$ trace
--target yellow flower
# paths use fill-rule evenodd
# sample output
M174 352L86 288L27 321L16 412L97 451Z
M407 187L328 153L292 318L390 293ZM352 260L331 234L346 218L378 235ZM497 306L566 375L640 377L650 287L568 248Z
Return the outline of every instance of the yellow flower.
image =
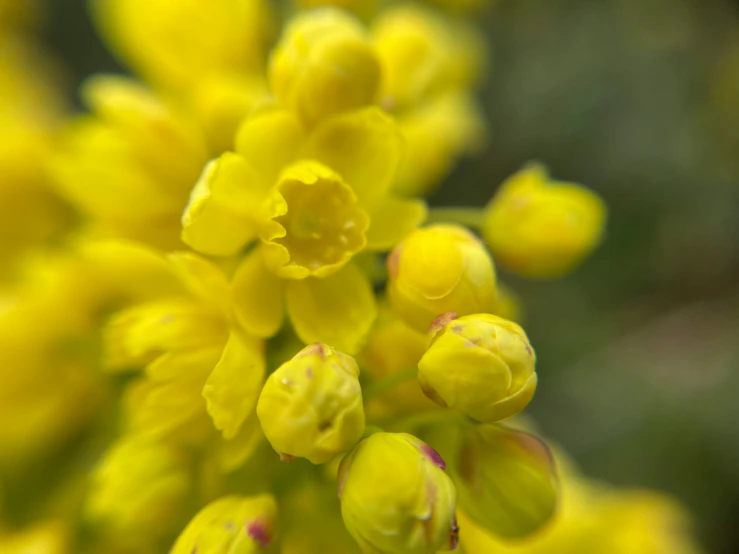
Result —
M493 425L477 425L468 430L463 437L458 462L458 473L454 473L459 499L459 506L469 517L488 531L506 538L521 538L533 533L548 521L556 511L558 499L558 486L553 458L546 445L535 436Z
M227 552L231 554L254 554L273 551L269 548L274 538L274 529L277 507L274 498L267 494L251 497L228 496L212 502L200 511L189 523L173 546L170 554L219 554Z
M503 266L526 277L539 278L557 277L571 270L599 244L604 230L606 209L601 199L593 192L577 184L552 181L543 166L536 164L529 164L520 171L507 179L487 206L482 233L494 256Z
M316 464L328 462L338 454L351 448L363 434L365 422L360 384L358 380L359 370L353 358L324 344L316 343L306 347L270 375L260 395L257 406L257 413L265 435L283 460L304 457Z
M259 246L248 253L234 277L235 310L241 324L252 334L269 338L281 328L285 307L298 335L305 343L324 342L351 354L357 352L373 321L376 311L370 281L350 261L353 255L365 248L376 251L390 248L425 217L425 205L420 201L401 200L388 193L400 156L399 138L391 120L375 107L336 116L307 131L294 114L277 108L265 108L246 119L236 139L236 153L227 153L208 165L196 187L183 217L183 240L195 249L211 255L232 255L259 237Z
M701 550L690 535L689 521L682 507L673 499L655 491L619 489L585 479L569 468L563 467L560 459L562 494L562 506L556 518L538 532L523 540L507 541L489 532L467 515L463 509L458 512L461 528L460 543L465 552L479 552L503 554L609 554L699 554Z
M165 259L169 269L178 279L176 287L172 287L166 295L133 306L115 314L106 327L107 363L112 370L146 366L146 378L132 386L128 400L132 429L135 433L159 439L165 438L187 444L201 444L213 433L213 427L221 432L224 442L218 445L224 466L238 465L252 451L261 435L254 410L265 372L265 361L262 342L246 334L235 322L232 316L229 284L224 274L213 264L193 254L180 253L170 255Z
M426 335L410 327L387 307L383 306L377 321L368 338L367 343L358 357L358 361L365 375L369 374L375 382L380 382L416 368L426 349L427 341ZM368 416L384 417L406 412L426 411L439 408L423 394L416 379L410 378L402 381L377 396L372 396L365 406Z
M91 8L103 36L120 56L152 83L186 93L197 89L203 80L209 80L215 76L228 76L261 70L266 50L265 46L271 34L271 19L268 2L261 0L215 0L208 2L197 0L92 0Z
M169 535L183 515L183 504L191 488L191 476L184 456L171 447L164 444L125 436L113 444L93 471L86 506L87 515L99 528L103 534L110 535L115 541L133 546L153 545Z
M42 50L26 36L4 32L2 28L3 11L23 11L32 4L13 1L0 4L0 105L0 279L11 277L12 271L17 269L16 260L30 247L48 243L71 222L64 205L51 189L43 167L52 152L55 135L65 112L66 105L55 78L57 69Z
M373 102L379 89L381 74L380 65L376 55L361 24L346 12L328 8L299 13L289 21L277 46L272 53L269 71L269 79L273 93L282 104L297 113L310 126L332 115L369 105Z
M394 308L412 327L425 332L438 315L448 312L455 312L459 316L468 314L494 311L496 299L496 280L493 262L483 245L474 235L462 227L451 225L434 225L415 231L396 247L388 259L389 280L388 285L388 295Z
M421 387L430 398L441 405L455 409L479 421L490 423L510 417L523 410L532 398L536 388L535 354L523 329L514 323L490 314L476 314L454 319L454 313L439 317L436 325L432 326L430 345L418 365L418 377Z
M372 39L382 65L383 79L379 104L395 116L406 143L406 152L395 187L397 191L405 195L418 195L427 193L446 176L460 156L478 149L484 138L484 118L471 93L483 63L484 51L479 38L471 26L455 22L432 11L414 6L399 6L384 10L372 23Z
M296 0L296 3L299 8L304 10L309 9L330 6L350 11L360 16L368 16L374 12L378 4L378 0Z
M96 231L105 236L132 238L157 246L172 248L180 244L177 235L180 217L190 192L206 159L204 140L195 123L166 105L141 85L120 77L104 76L91 78L85 85L82 93L95 115L83 116L68 128L61 150L51 167L60 193L91 220Z
M403 433L375 433L363 441L342 461L339 471L339 491L343 519L347 528L365 553L432 554L443 547L456 546L457 532L455 517L456 492L450 479L443 471L445 464L431 447L411 435Z
M11 554L64 554L71 553L69 535L69 530L62 524L58 522L49 522L35 525L22 531L14 532L5 532L0 528L0 552Z

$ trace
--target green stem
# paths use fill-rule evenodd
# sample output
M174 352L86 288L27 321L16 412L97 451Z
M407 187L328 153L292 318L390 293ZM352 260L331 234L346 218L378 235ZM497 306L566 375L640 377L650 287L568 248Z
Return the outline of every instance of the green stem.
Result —
M453 223L460 224L478 230L483 226L485 212L483 208L475 207L454 207L448 208L442 207L440 208L432 207L429 211L427 223Z
M365 402L370 399L376 397L399 384L410 379L415 378L418 369L414 367L393 374L385 378L375 382L366 387L364 393L364 400Z

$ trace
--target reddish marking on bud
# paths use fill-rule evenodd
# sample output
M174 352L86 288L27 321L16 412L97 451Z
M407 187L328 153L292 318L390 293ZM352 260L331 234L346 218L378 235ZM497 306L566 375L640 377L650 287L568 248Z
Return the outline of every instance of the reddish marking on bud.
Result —
M325 357L325 354L323 344L319 343L313 343L308 345L297 354L296 353L295 358L303 357L308 356L315 355L319 356L322 361Z
M402 249L402 244L394 249L388 257L386 263L387 269L390 277L393 279L397 278L399 271L400 256Z
M446 468L446 463L437 451L432 447L425 443L421 448L422 453L429 458L432 463L436 466L443 470L447 469Z
M420 387L425 395L431 400L437 404L443 407L448 407L447 403L444 400L431 386L424 382L419 382Z
M260 521L255 521L246 524L246 534L261 546L264 547L270 544L271 538L268 529L264 522Z
M280 459L281 462L290 462L298 459L300 457L292 455L286 453L278 452Z
M458 549L459 543L459 528L455 517L452 522L452 526L450 531L449 544L449 550L454 551Z
M314 375L314 374L312 366L308 366L306 369L306 375L308 379L313 379Z
M431 336L435 335L443 329L445 326L456 318L456 312L448 312L443 314L438 315L432 322L428 330L428 334Z

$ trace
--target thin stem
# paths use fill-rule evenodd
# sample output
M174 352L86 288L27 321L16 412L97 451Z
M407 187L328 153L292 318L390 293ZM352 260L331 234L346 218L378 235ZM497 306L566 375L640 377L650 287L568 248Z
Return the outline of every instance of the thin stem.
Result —
M482 227L484 219L484 209L477 207L462 207L440 208L432 207L429 211L427 223L454 223L463 225L478 230Z
M416 377L417 369L414 367L393 374L385 378L375 382L366 387L364 393L364 400L366 401L383 393L399 384Z

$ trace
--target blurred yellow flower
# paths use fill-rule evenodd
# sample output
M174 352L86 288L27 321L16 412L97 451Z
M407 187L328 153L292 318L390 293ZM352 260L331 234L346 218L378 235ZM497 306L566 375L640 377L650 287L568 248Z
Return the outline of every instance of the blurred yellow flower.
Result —
M460 526L465 530L461 535L461 545L465 553L518 554L622 554L696 554L702 552L690 535L690 522L682 507L673 499L656 491L619 489L585 479L559 459L561 473L561 510L549 525L524 540L506 541L485 530L468 516L463 508L458 511Z
M92 12L103 36L119 55L150 82L185 94L197 90L200 83L216 77L260 71L266 54L266 45L272 33L271 15L268 2L261 0L213 0L209 2L198 0L91 0Z
M140 84L122 77L100 76L89 79L84 85L83 96L95 114L81 117L70 125L66 132L59 152L53 160L52 170L59 192L91 220L92 227L100 236L135 239L158 247L175 248L181 244L178 239L179 219L193 185L206 160L207 152L204 138L196 123L186 115L169 106Z
M374 102L380 83L380 64L362 25L350 15L339 10L325 8L296 14L289 21L278 44L272 52L269 71L269 79L272 90L278 100L287 108L293 110L310 126L332 115L366 106Z
M414 376L418 364L426 350L427 340L426 335L410 327L386 306L382 306L380 315L368 337L366 345L358 356L358 360L364 374L372 377L374 383L385 383L394 378L403 378L387 389L375 394L371 395L365 406L368 417L381 418L406 413L412 413L438 409L438 406L425 396ZM408 378L402 377L409 372L414 373Z
M133 437L123 437L111 446L93 471L86 504L86 515L97 527L99 533L109 536L115 543L141 549L155 545L174 531L174 526L182 520L184 504L192 485L192 478L185 456L170 446Z
M49 522L37 524L22 531L8 532L0 529L0 552L10 554L71 554L69 537L70 533L66 526L59 522Z
M510 539L523 538L537 531L554 516L558 503L559 489L553 457L545 444L533 435L494 425L477 425L464 432L455 470L452 474L458 491L460 509L479 526L496 535Z
M604 232L606 209L601 199L594 193L580 185L551 181L543 165L529 164L520 171L507 179L487 206L482 231L483 236L497 261L506 268L527 277L538 278L557 277L571 270L598 245Z

